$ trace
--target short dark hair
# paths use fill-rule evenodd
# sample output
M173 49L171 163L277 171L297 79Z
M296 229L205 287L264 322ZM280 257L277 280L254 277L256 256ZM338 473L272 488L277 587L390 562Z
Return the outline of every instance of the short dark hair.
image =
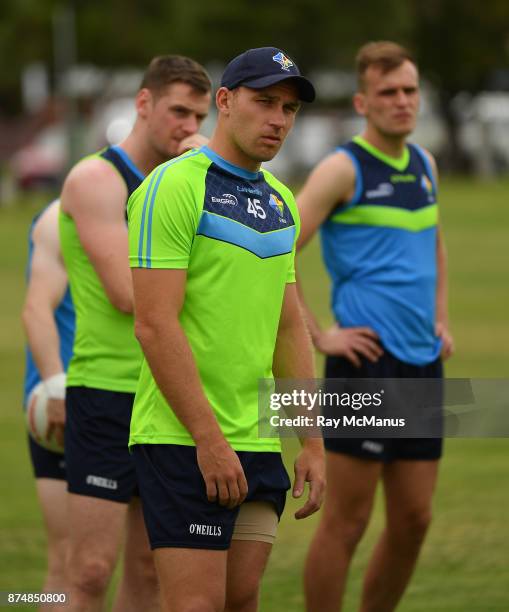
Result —
M356 68L359 88L363 90L364 84L364 76L369 67L373 66L380 69L383 75L399 67L407 60L411 62L415 65L415 61L409 51L399 44L389 41L377 41L375 42L370 42L362 46L358 52L356 58Z
M212 86L211 81L205 69L199 63L188 57L177 55L165 55L155 57L152 59L145 72L139 89L147 88L156 95L159 95L165 88L174 83L180 82L186 83L199 92L205 94L211 91Z

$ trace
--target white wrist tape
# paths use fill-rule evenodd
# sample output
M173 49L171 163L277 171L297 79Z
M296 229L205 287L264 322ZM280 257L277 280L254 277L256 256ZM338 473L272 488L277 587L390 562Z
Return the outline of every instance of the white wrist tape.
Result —
M52 376L44 380L43 383L47 394L50 399L65 399L66 383L66 374L63 372Z

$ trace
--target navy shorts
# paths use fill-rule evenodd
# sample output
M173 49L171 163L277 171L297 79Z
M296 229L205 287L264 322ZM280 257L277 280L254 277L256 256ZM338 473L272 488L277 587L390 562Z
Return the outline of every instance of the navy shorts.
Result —
M192 446L160 444L133 445L132 453L138 477L145 521L152 549L163 547L214 549L224 550L229 548L239 508L229 509L207 499L205 483L196 461L196 448ZM248 483L248 494L245 501L267 501L273 504L278 516L282 514L286 499L286 492L290 487L290 481L282 460L280 453L237 451Z
M28 435L29 451L35 478L47 478L61 480L66 480L66 466L65 459L63 454L48 450L38 444Z
M326 450L346 454L360 458L386 462L397 460L438 460L442 454L443 438L437 438L325 438L324 443ZM357 368L346 358L334 356L328 356L326 360L325 373L326 378L426 378L443 379L443 366L440 358L429 364L422 366L418 366L402 362L384 348L384 353L375 364L361 355L361 367Z
M128 450L129 428L134 397L133 393L116 392L82 387L68 387L66 394L66 414L65 441L68 488L69 492L119 502L128 503L133 495L137 495L137 484L134 466Z

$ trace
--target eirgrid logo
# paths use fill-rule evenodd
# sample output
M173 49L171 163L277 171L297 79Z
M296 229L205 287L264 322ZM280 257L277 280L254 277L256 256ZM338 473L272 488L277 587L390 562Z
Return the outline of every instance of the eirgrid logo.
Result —
M377 198L388 197L392 196L394 192L394 186L390 183L380 183L376 189L369 190L365 193L367 198Z
M211 201L214 203L226 204L232 206L236 206L238 203L237 197L232 194L226 193L219 197L211 196Z

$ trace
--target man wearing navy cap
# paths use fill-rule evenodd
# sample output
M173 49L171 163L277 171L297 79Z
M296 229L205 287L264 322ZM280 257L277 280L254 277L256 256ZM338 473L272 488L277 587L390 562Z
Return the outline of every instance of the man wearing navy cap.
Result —
M296 85L299 99L306 102L313 102L315 98L315 91L311 82L301 75L299 70L295 63L281 51L273 47L266 47L249 50L233 59L228 65L222 77L221 86L231 90L241 86L256 89L260 89L283 82Z
M209 144L156 168L130 198L128 207L130 252L136 312L136 334L145 353L131 423L129 444L136 467L146 524L159 578L163 610L249 612L257 609L259 584L272 546L290 482L281 458L279 439L258 437L258 380L274 378L313 378L312 352L296 293L294 257L300 222L294 197L288 189L260 165L276 156L294 122L301 100L311 102L315 95L313 85L301 75L295 63L280 49L268 47L246 51L230 62L225 71L216 98L219 119ZM320 508L324 485L324 453L321 439L306 439L295 463L294 498L303 495L305 482L310 482L309 498L295 516L303 519Z

